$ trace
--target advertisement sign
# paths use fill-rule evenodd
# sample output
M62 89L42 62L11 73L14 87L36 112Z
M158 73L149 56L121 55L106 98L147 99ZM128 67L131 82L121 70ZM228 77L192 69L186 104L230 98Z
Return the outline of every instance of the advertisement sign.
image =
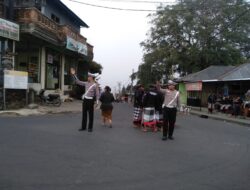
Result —
M67 43L66 48L70 50L74 51L87 56L87 45L77 41L67 36Z
M47 56L47 63L53 64L53 55L49 54Z
M0 36L3 37L17 41L19 41L19 25L3 19L1 17L0 19Z
M15 71L11 70L5 70L4 73L4 88L7 89L28 89L28 72Z
M194 83L188 83L184 84L186 85L186 90L189 91L202 91L202 82L198 82Z

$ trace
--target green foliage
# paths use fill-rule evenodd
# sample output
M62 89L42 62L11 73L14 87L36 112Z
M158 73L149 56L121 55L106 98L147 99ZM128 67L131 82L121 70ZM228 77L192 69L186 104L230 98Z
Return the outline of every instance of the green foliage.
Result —
M143 84L151 83L165 75L169 78L173 71L173 66L177 66L177 70L182 74L187 74L201 70L211 65L234 65L241 64L250 58L250 4L243 0L180 0L177 4L164 7L158 7L156 14L150 15L151 21L151 28L148 34L148 38L140 44L144 50L144 60L143 64L139 66L138 77Z
M97 73L101 74L102 73L102 69L103 69L102 65L94 61L91 61L89 64L89 71L92 73Z

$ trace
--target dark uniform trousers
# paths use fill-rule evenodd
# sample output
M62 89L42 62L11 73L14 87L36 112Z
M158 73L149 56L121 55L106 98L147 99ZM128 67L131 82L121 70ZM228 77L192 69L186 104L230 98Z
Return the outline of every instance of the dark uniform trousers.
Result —
M177 110L176 108L172 108L164 107L163 110L163 136L167 137L167 134L170 138L171 137L173 136L174 128L176 120L176 116Z
M82 106L82 129L86 129L87 123L87 115L89 118L88 125L88 129L93 129L93 125L94 111L94 100L92 99L86 99L86 97L83 101Z

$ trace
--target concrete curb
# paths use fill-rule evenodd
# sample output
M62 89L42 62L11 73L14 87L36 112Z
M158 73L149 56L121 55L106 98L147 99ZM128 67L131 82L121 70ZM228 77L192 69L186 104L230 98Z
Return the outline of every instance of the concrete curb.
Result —
M70 111L72 110L66 111L49 111L51 110L45 111L38 111L38 110L35 112L31 112L29 113L20 111L16 111L12 110L14 111L0 111L0 116L10 117L13 116L21 116L19 117L34 116L44 115L55 114L64 114L75 113L79 113L82 111Z
M58 114L77 113L81 112L82 108L82 101L74 100L76 101L70 102L63 102L61 106L59 107L49 106L37 105L39 106L33 109L28 107L16 110L8 110L0 111L0 116L6 116L4 117L13 116L19 116L23 117L28 116L37 116L41 115Z
M247 127L250 127L250 120L243 119L237 118L232 118L224 117L219 115L215 115L202 112L196 111L192 111L191 109L190 114L194 115L198 115L199 116L204 115L208 117L208 119L220 120L223 121L233 123L239 124Z

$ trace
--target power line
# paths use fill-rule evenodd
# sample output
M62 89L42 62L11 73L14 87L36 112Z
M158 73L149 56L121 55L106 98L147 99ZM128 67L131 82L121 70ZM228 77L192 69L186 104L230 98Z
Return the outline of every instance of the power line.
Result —
M100 1L106 1L120 3L141 3L156 4L173 4L177 2L174 1L170 2L162 1L150 1L140 0L142 1L136 0L97 0Z
M125 11L132 11L137 12L135 11L140 12L154 12L157 10L138 9L131 9L119 8L104 6L93 4L91 4L87 3L74 0L69 0L69 1L77 3L82 4L89 6L101 8L116 10Z

